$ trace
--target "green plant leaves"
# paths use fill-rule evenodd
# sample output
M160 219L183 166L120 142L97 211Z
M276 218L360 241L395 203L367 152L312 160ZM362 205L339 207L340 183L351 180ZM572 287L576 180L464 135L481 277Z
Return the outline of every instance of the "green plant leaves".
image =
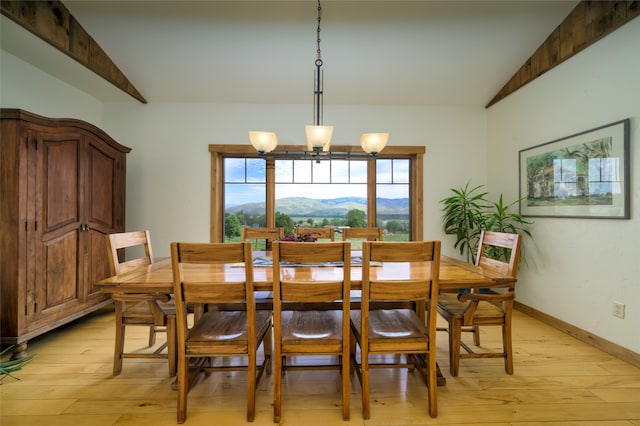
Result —
M458 189L452 188L451 190L455 195L451 196L440 201L444 206L444 215L443 219L444 233L457 236L454 246L459 249L462 256L466 253L467 262L470 262L477 250L477 245L479 237L484 221L483 210L487 204L485 197L488 192L481 192L483 185L477 186L473 188L469 188L470 181L465 186Z
M520 199L508 204L504 203L502 193L498 201L492 202L487 199L488 192L483 190L484 185L480 185L470 188L470 180L462 188L450 188L454 195L440 200L443 205L443 226L445 234L457 236L454 247L459 249L461 255L466 255L467 262L475 264L475 256L477 252L479 238L482 230L511 233L524 234L531 237L531 233L526 226L532 224L519 214L509 211L511 207L518 204Z
M0 385L4 380L8 376L16 380L20 379L10 374L20 370L34 358L35 354L26 357L14 360L10 360L2 362L0 362ZM9 346L0 353L0 357L13 348L13 346Z

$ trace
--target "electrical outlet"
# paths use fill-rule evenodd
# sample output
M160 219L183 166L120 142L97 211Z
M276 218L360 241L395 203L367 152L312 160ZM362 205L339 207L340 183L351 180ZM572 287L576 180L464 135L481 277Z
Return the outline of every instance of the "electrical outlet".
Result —
M613 302L613 316L618 317L616 318L624 319L625 315L625 304L617 302Z

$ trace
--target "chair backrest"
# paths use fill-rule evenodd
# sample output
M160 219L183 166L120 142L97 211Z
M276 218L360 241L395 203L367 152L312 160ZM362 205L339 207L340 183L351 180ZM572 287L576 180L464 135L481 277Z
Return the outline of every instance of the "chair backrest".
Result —
M440 254L441 246L440 241L411 241L409 242L364 242L362 258L362 301L361 310L363 318L367 317L371 301L417 301L417 316L424 321L425 305L429 307L427 311L428 324L435 324L437 317L437 299L439 291ZM371 278L371 269L377 266L370 266L370 262L430 262L428 277L422 276L402 276L373 280ZM435 335L435 325L432 331Z
M324 227L320 228L308 227L295 227L295 234L300 235L310 234L312 236L317 239L328 239L331 241L335 241L335 229L332 227Z
M108 254L109 252L109 261L111 273L115 275L126 272L139 266L149 265L153 263L153 257L150 239L150 235L148 230L137 231L109 234L106 239ZM140 251L144 250L144 254L133 259L126 260L125 248L141 247Z
M284 237L284 228L280 227L268 228L263 227L261 228L257 228L243 227L241 233L241 238L242 242L255 239L260 241L260 239L265 240L265 249L271 249L271 243L275 241Z
M439 287L440 241L411 241L409 242L364 242L362 255L363 305L365 301L365 297L369 300L381 301L408 300L425 300L437 295ZM413 278L411 276L380 280L371 280L371 262L431 262L428 280L423 277Z
M351 264L351 252L350 243L346 242L274 242L273 247L273 278L274 310L279 309L281 301L294 302L326 302L338 300L346 301L348 311L350 288ZM310 263L316 264L320 262L342 262L343 268L343 274L330 280L315 281L310 277L302 279L294 274L293 276L283 277L280 270L284 267L281 262L288 262L301 264Z
M253 274L252 251L250 242L224 243L199 243L173 242L171 246L171 253L177 321L178 341L184 342L187 325L187 303L202 304L246 302L247 319L250 324L255 324L255 302L253 286ZM208 273L207 280L203 280L197 269L188 265L215 265L221 269L220 281L212 280ZM233 282L225 281L224 267L238 267L239 262L243 264L244 272L244 280ZM250 332L248 338L256 338Z
M505 233L490 231L482 231L480 236L478 252L476 259L476 265L496 271L513 277L517 276L518 267L520 255L522 236L518 234ZM504 258L508 258L508 261L504 260L495 259L496 254L500 254Z
M365 239L368 241L383 241L383 232L382 228L376 227L370 227L368 228L342 228L342 240L345 241L349 239Z

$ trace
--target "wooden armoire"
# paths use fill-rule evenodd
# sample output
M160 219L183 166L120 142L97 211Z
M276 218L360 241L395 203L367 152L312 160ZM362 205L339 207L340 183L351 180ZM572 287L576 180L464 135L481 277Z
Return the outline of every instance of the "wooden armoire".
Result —
M17 109L1 109L0 160L0 338L3 345L14 345L13 358L24 357L28 340L87 314L112 302L109 296L96 289L94 282L110 275L105 240L105 234L125 231L125 200L126 156L130 149L118 143L97 127L81 120L64 118L48 118Z

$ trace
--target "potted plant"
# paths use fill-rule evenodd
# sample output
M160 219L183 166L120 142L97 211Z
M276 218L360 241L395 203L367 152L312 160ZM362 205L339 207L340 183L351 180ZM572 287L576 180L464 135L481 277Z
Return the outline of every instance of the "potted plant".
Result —
M484 185L480 185L470 188L470 181L463 187L450 189L454 194L440 201L443 205L443 222L445 234L457 236L454 246L459 249L461 255L466 255L467 262L474 263L481 231L486 230L501 232L523 234L532 237L528 227L531 223L518 213L511 212L510 208L517 204L520 200L506 204L501 193L498 200L494 202L487 199L488 192L484 191ZM503 258L506 253L495 253L496 258ZM522 257L525 250L521 250Z

